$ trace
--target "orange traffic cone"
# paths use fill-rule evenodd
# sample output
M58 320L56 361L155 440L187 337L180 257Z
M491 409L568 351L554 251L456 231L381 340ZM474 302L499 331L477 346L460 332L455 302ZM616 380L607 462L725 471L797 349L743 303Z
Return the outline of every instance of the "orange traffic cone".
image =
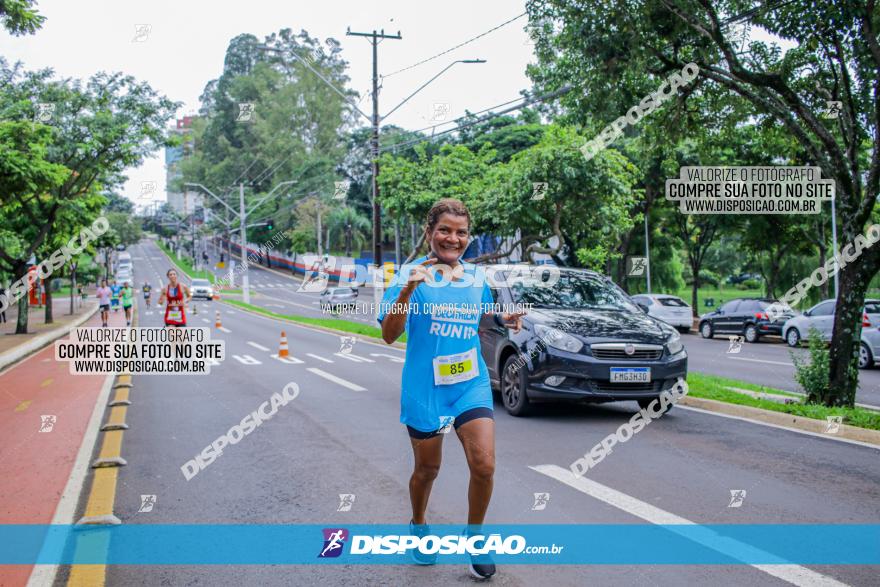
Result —
M278 355L280 357L286 357L289 355L288 348L288 343L286 334L283 330L281 333L281 338L279 350Z
M222 326L220 314L219 309L215 314L215 327L217 328L221 328Z

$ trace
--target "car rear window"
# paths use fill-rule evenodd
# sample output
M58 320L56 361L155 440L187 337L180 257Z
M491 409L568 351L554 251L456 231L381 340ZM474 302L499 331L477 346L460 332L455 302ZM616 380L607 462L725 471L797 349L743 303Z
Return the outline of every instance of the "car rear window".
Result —
M685 302L678 298L659 298L659 302L664 306L671 307L686 307L687 305Z
M516 303L531 304L537 308L612 310L621 310L636 312L641 312L619 288L599 277L585 273L563 272L552 288L538 282L527 285L515 280L510 289Z
M870 314L875 314L880 313L880 302L866 302L864 312Z
M210 284L208 280L202 279L194 279L192 282L193 286L209 286Z

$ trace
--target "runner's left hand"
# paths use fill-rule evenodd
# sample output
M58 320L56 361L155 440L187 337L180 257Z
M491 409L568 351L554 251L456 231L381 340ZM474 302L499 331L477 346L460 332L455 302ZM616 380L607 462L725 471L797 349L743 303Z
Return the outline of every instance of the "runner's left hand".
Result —
M520 312L516 313L503 313L500 315L502 321L506 327L512 329L516 334L520 331L522 327L522 316L526 315L526 312Z

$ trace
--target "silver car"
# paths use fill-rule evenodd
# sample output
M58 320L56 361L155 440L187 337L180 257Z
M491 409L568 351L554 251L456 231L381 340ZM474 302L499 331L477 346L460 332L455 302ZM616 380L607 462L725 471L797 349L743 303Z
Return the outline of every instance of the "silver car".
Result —
M320 299L320 307L325 311L334 311L340 308L353 308L356 303L358 295L358 289L355 287L337 287L325 289L321 294Z
M786 321L783 327L783 337L791 347L797 347L808 335L811 328L817 329L825 341L830 341L832 337L836 301L832 299L822 301L800 315ZM859 368L868 368L880 359L880 300L867 299L863 311L863 324L861 338L859 361Z
M213 289L209 280L196 278L197 279L192 279L191 288L192 299L203 298L209 301L213 300Z
M647 314L660 320L684 332L688 332L693 324L693 312L691 307L679 297L666 294L638 294L630 297L639 305L647 307Z

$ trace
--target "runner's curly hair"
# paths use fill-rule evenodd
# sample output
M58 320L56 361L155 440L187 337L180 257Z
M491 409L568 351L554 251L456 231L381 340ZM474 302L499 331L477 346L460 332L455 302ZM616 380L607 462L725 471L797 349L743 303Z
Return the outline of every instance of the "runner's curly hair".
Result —
M444 198L436 202L429 211L427 215L425 231L431 232L435 228L441 215L445 213L467 217L468 225L470 229L471 219L470 213L464 203L457 199L451 198Z

